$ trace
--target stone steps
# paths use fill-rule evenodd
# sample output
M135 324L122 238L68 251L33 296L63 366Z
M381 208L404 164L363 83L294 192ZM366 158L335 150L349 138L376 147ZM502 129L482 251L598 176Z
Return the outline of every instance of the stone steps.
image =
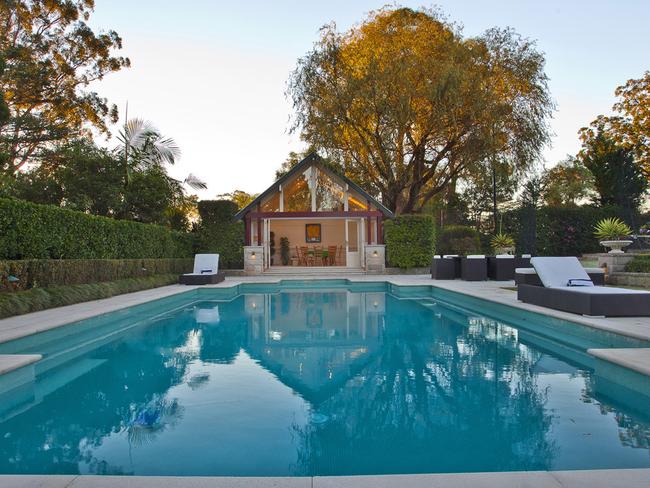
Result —
M360 268L351 268L327 266L320 267L316 266L304 267L296 267L288 266L286 267L271 267L263 272L264 275L276 275L309 276L319 277L325 275L364 275L365 271Z

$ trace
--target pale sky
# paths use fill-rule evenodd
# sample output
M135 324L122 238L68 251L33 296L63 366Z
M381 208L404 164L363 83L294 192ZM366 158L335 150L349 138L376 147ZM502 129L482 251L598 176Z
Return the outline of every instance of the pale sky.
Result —
M173 137L181 147L183 158L169 172L180 179L191 172L208 182L208 190L198 193L203 200L238 188L256 194L272 184L275 171L290 151L304 148L297 135L289 135L290 102L284 98L286 82L298 59L311 49L321 26L334 20L341 31L362 20L367 12L388 3L381 0L275 1L157 0L95 0L96 8L90 24L96 29L115 29L123 39L123 54L131 58L132 68L110 75L92 88L118 106L122 116L128 99L130 116L152 121L164 135ZM637 78L650 68L650 1L646 0L492 0L443 0L436 3L450 19L463 25L465 36L477 35L491 27L512 27L521 35L537 41L538 48L545 53L551 93L558 109L551 124L554 135L551 147L544 152L547 167L579 149L577 131L603 112L608 114L615 100L613 90L630 78ZM414 8L427 3L406 1L399 3Z

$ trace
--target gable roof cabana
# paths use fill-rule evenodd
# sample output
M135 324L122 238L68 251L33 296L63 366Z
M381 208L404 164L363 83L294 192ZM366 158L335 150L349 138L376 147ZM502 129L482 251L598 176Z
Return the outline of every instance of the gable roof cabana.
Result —
M332 178L340 180L352 190L360 195L384 216L392 219L395 215L387 208L350 179L344 175L335 173L325 165L321 157L314 153L310 153L289 171L274 183L234 216L235 220L240 220L250 213L255 213L261 203L269 199L273 194L281 191L282 185L289 181L310 167L316 167ZM295 212L274 212L273 217L277 218L282 216L281 213L297 213ZM357 216L359 211L348 211L346 212L352 212ZM318 211L319 215L329 212ZM298 213L310 213L310 211L302 211ZM312 209L313 213L317 211Z
M273 236L286 238L290 243L292 256L304 266L311 265L301 258L302 252L308 252L319 265L342 266L350 268L367 268L367 260L362 254L372 246L382 246L383 238L382 222L384 218L393 218L393 213L380 202L353 181L329 167L316 153L311 153L235 215L235 219L246 221L245 246L263 246L263 270L278 265L278 257L273 255L270 245ZM315 254L319 248L324 250L322 261L320 256ZM260 250L250 249L251 257L259 254ZM331 259L334 253L338 259ZM374 256L379 256L373 248Z

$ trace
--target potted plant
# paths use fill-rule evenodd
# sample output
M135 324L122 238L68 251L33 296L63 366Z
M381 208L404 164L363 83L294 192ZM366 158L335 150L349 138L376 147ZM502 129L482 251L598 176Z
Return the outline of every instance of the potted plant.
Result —
M270 259L271 265L274 265L274 259L275 251L275 236L274 232L270 232L269 249Z
M608 218L600 221L596 224L594 234L599 240L601 245L610 248L609 254L619 254L624 252L623 248L628 246L634 242L628 238L632 233L632 231L628 225L618 218Z
M281 261L284 266L288 266L290 259L290 246L289 241L287 237L280 237L280 253Z
M514 252L515 248L515 242L513 238L509 235L505 233L499 232L493 236L491 240L491 244L495 254L510 254Z

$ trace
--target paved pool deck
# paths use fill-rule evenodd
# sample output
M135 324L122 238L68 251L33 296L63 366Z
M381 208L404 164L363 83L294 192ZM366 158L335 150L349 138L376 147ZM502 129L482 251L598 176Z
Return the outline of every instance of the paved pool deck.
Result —
M132 477L55 475L35 476L0 476L0 487L86 488L121 487L131 488L178 487L187 488L294 487L299 488L384 488L388 487L411 488L535 488L540 487L563 488L650 488L650 469L603 470L443 474L284 478L198 477ZM384 281L401 286L413 286L430 285L528 311L539 313L622 335L650 341L650 318L601 318L585 317L522 303L517 300L513 282L492 282L434 281L427 275L351 275L341 274L324 277L284 276L228 277L223 283L207 286L219 288L235 286L242 283L272 283L287 279L347 279L353 282L371 282ZM0 343L51 329L83 319L185 292L197 287L179 285L172 285L28 314L0 320ZM600 349L589 351L596 357L650 376L650 348L632 349ZM5 372L30 364L39 358L3 356L0 360L1 371Z
M311 477L280 478L268 477L261 478L231 477L168 477L68 476L64 475L42 476L0 476L0 487L5 488L169 488L175 487L182 488L648 488L650 481L650 469L624 469L617 470L552 471L481 473L393 475L373 476Z

